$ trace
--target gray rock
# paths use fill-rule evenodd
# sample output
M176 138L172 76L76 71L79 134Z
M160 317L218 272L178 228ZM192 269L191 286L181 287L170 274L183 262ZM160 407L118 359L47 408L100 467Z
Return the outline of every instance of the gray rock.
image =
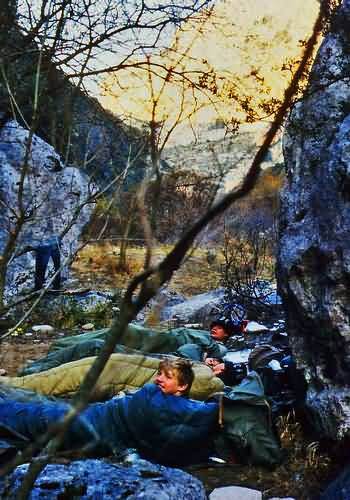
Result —
M67 296L63 295L55 300L53 304L64 301L69 301L70 304L73 304L77 307L81 308L84 312L88 313L94 309L98 306L111 305L113 300L113 293L106 291L102 291L91 290L75 294L71 294Z
M307 403L309 410L309 419L312 423L314 432L319 435L324 435L333 440L337 440L349 434L350 418L349 389L345 387L334 387L317 390L311 387L308 391L307 396Z
M169 319L167 311L174 306L184 302L186 300L184 296L175 292L171 291L166 288L162 288L158 293L155 298L150 301L142 311L137 315L136 322L143 323L147 318L150 313L158 309L159 321L165 321Z
M106 291L100 291L88 290L72 294L71 293L67 294L64 293L52 296L51 294L44 297L39 305L38 310L44 316L49 307L50 315L63 312L61 311L74 312L78 320L91 324L95 312L112 311L113 299L113 293Z
M61 233L71 219L76 207L86 199L90 191L88 176L79 169L63 165L59 156L51 146L34 134L33 138L28 170L25 181L23 194L28 220L24 225L17 241L16 251L20 251L26 247L34 247L44 240ZM26 141L29 133L15 121L10 121L0 130L0 196L3 202L3 207L0 212L0 253L4 251L8 238L8 229L13 227L14 222L11 210L18 210L17 191L26 151ZM34 273L35 259L34 252L27 252L12 261L8 268L6 293L7 297L17 294L25 287L32 287L34 283ZM93 209L93 204L84 206L76 222L64 237L61 248L62 252L62 261L76 250L82 228L88 221Z
M181 470L169 468L147 462L143 460L142 464L127 468L106 461L89 459L82 461L76 461L67 465L51 464L47 466L37 479L34 487L30 495L30 500L57 500L61 498L78 498L84 500L94 500L98 499L109 500L127 499L168 500L178 499L195 500L206 500L206 495L202 483L197 479ZM6 480L0 478L0 498L16 498L16 494L27 468L27 464L17 468Z
M87 330L85 331L93 330L95 328L93 323L85 323L87 324L83 324L81 327L82 330Z
M49 334L54 332L54 328L50 325L33 325L32 328L33 332L40 333L44 334L47 333Z
M265 332L269 330L266 326L257 322L253 321L249 321L246 327L245 331L247 334L254 333Z
M217 315L218 307L223 301L225 292L223 288L220 288L212 291L200 294L194 296L177 304L164 307L161 313L161 320L176 320L180 323L200 323L207 327L213 318L213 317Z
M287 170L286 185L281 197L278 272L279 287L287 315L287 327L292 348L300 366L305 368L310 387L308 403L320 434L337 440L350 435L350 299L349 287L350 267L350 93L349 77L350 59L350 0L344 0L341 9L320 48L311 73L309 87L305 97L293 108L284 137L284 153Z
M146 167L145 155L140 152L144 143L144 135L135 128L129 126L110 112L104 109L96 98L89 97L83 89L76 87L46 54L44 63L40 69L40 90L41 96L36 112L36 131L39 136L54 146L63 156L68 157L69 163L76 165L88 172L102 188L124 170L128 160L132 163L127 174L126 182L134 183L142 178ZM39 50L34 40L28 40L28 36L21 30L16 22L11 22L12 16L7 14L10 5L17 5L16 0L6 0L6 16L3 16L2 29L0 35L0 57L5 68L9 86L16 97L16 103L25 121L30 124L33 116L33 100L27 96L35 96L35 79ZM5 85L0 85L0 116L3 124L7 117L13 116L12 103Z

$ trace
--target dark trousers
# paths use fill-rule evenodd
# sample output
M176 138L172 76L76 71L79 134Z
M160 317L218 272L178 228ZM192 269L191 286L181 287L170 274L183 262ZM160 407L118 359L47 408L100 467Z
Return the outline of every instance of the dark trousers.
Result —
M44 284L46 270L51 257L54 265L55 273L60 269L60 250L58 244L52 244L50 245L44 245L36 247L36 254L35 277L35 290L38 290L42 288ZM53 282L53 289L60 289L61 279L60 273L59 271Z

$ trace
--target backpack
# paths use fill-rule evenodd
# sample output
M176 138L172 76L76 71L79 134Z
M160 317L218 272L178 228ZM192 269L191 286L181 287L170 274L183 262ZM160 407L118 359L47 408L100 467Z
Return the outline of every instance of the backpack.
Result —
M263 383L266 397L271 407L273 417L284 414L302 407L305 401L307 386L304 376L304 371L298 368L292 355L288 353L288 348L282 350L270 345L265 344L256 347L250 354L248 362L250 367L259 373ZM275 369L268 365L273 360L279 361L280 369Z

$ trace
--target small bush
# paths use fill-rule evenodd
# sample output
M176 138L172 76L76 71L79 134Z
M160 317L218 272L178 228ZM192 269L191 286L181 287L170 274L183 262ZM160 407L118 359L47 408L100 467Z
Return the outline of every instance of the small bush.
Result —
M92 308L87 310L72 300L67 302L67 303L59 308L59 310L55 316L55 326L64 329L71 329L85 323L93 323L96 329L106 327L110 325L113 316L112 305L111 303L99 304Z

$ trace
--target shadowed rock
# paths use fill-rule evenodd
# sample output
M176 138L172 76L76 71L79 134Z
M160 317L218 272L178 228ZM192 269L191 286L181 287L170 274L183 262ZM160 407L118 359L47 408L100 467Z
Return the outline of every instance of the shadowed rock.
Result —
M287 328L289 332L291 345L300 365L304 366L310 383L308 402L314 417L315 430L325 436L335 439L340 439L349 434L350 428L350 234L350 52L350 0L344 0L342 7L321 46L314 64L305 98L294 107L288 122L284 139L284 153L287 171L286 185L281 197L280 236L278 263L278 278L283 301L287 314Z
M204 488L201 482L192 476L178 469L169 468L141 460L132 467L124 467L110 463L106 461L89 459L82 461L75 461L68 465L54 464L47 465L43 472L38 477L30 496L32 500L48 498L52 500L66 498L78 498L84 500L100 499L109 500L128 499L169 500L181 498L188 500L205 500L206 496ZM27 469L27 465L19 466L8 478L0 480L0 498L16 498L16 494Z

